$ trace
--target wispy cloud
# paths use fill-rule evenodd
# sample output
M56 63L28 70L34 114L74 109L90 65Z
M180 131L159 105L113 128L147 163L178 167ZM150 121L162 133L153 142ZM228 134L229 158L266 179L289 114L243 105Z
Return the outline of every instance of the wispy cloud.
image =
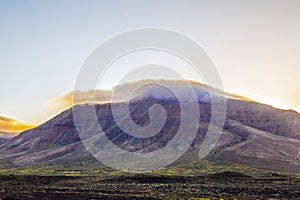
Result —
M3 116L0 116L0 132L4 132L8 134L13 134L18 133L23 131L34 127L33 125L22 122L18 120Z

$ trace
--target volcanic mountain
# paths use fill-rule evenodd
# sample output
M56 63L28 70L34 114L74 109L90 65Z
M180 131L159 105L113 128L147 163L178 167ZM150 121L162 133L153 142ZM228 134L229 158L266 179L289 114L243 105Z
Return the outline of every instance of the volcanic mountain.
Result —
M88 103L77 105L70 109L64 111L52 119L37 127L23 132L16 137L0 142L0 161L16 166L38 163L66 163L79 162L88 157L92 159L90 152L84 147L76 129L73 112L81 109L81 114L85 120L80 122L87 134L93 134L90 138L84 138L88 141L91 137L91 142L97 146L97 152L101 152L101 148L105 137L121 148L131 152L151 152L166 146L175 135L180 125L181 119L181 104L170 91L161 88L159 84L152 83L146 87L138 91L129 102L121 101L96 104ZM237 164L250 167L275 171L283 171L300 173L300 114L291 110L282 110L266 105L240 99L228 95L225 102L227 109L224 127L212 127L212 134L218 135L218 130L222 128L222 133L214 149L208 156L216 162L227 164ZM200 160L189 158L189 152L198 151L202 144L211 121L212 111L212 96L216 97L218 103L218 98L225 94L216 90L209 92L211 89L197 83L192 83L192 87L197 98L196 102L189 96L184 82L165 81L164 84L175 84L176 92L187 98L182 100L188 104L197 104L199 109L193 112L200 112L199 126L195 137L187 153L182 156L188 169L195 168ZM151 106L160 104L165 109L166 121L162 129L156 134L147 138L136 138L123 131L115 121L112 110L113 105L118 108L127 106L132 120L138 125L145 126L151 123ZM99 131L96 125L92 123L87 112L93 109L104 134L102 137L94 137ZM187 124L183 129L187 133L193 128ZM216 111L216 116L221 115L222 111ZM173 164L183 166L179 161ZM174 149L180 148L180 144L178 144Z

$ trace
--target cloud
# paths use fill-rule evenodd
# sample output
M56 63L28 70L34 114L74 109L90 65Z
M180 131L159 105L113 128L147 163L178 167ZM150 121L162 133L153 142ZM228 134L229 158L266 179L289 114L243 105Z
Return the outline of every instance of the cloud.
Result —
M61 96L57 97L47 100L46 105L55 107L65 109L72 107L73 105L87 103L98 103L109 102L111 99L111 91L109 90L89 90L87 91L72 91L68 92Z
M33 128L34 126L30 124L28 124L24 122L4 116L0 116L0 132L8 134L13 134L21 132L25 130Z
M229 98L233 98L250 101L252 100L239 95L228 93L222 91L191 80L176 80L156 79L147 79L143 80L126 83L116 86L111 90L103 90L95 89L97 90L79 91L71 91L64 94L58 97L53 98L46 101L45 105L57 111L61 111L69 108L76 104L93 103L104 103L111 102L113 90L120 91L130 90L131 92L134 88L151 83L165 84L167 83L178 84L179 87L187 81L191 84L196 87L210 88L210 90L222 94L226 94ZM123 101L127 97L121 95L115 96L114 101Z

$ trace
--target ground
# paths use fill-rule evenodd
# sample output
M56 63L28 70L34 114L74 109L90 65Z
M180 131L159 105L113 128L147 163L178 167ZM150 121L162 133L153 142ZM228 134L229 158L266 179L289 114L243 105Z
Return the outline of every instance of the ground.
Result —
M223 172L218 174L198 176L175 176L153 175L125 175L102 177L104 176L60 176L16 175L0 175L0 199L81 199L208 199L296 199L300 200L300 182L299 178L284 176L277 174L267 174L266 176L256 177L247 176L243 174L232 172Z

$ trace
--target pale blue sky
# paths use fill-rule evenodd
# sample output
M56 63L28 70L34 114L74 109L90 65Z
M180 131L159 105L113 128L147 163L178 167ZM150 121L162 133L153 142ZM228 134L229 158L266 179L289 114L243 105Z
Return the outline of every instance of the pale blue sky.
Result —
M49 114L45 102L49 99L60 95L73 89L76 78L82 64L92 50L111 36L125 31L142 27L158 27L170 29L183 33L199 43L207 52L214 62L221 76L226 90L244 95L280 107L300 110L300 81L298 77L300 73L300 1L284 0L279 1L275 0L220 1L183 1L93 1L37 0L33 1L11 0L1 0L0 5L0 73L1 83L0 90L1 94L0 115L5 115L17 118L32 123L38 123L46 119Z

